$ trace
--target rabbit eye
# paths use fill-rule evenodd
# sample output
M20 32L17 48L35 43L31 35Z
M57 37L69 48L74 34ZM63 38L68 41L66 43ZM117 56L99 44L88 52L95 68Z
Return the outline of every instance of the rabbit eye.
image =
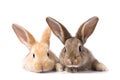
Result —
M64 54L66 52L66 48L64 46Z
M35 58L35 54L33 52L33 58Z
M81 53L82 49L82 46L79 46L79 50Z
M48 58L50 56L48 52L47 54Z

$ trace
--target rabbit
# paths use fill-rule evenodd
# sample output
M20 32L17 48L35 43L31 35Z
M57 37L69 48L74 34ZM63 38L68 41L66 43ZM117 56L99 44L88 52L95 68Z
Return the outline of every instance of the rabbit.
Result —
M50 45L50 39L51 31L49 27L47 27L43 33L42 37L40 41L41 42L36 41L32 34L22 27L20 25L16 24L12 24L12 27L18 38L29 50L29 54L25 57L24 61L23 68L28 71L34 72L38 73L36 72L47 72L57 69L57 67L56 67L58 62L60 61L59 60L51 50L49 49ZM59 63L58 65L59 68Z
M48 17L47 16L46 21L54 34L59 38L64 45L64 47L61 52L59 57L61 66L64 66L60 69L67 71L67 72L71 72L88 71L105 71L107 70L106 66L102 63L101 63L96 59L94 57L90 51L86 48L85 49L84 45L86 42L88 38L93 32L97 24L98 20L99 20L97 16L95 16L89 19L81 25L77 32L75 37L72 37L70 33L68 31L61 23L54 19L50 17Z

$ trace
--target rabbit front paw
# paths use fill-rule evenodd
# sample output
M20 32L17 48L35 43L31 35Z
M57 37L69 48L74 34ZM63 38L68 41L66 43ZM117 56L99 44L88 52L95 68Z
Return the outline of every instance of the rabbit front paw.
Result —
M74 73L78 72L78 69L76 68L70 68L66 67L65 70L65 71L69 72Z
M60 72L64 71L63 70L63 65L59 63L56 63L56 70Z

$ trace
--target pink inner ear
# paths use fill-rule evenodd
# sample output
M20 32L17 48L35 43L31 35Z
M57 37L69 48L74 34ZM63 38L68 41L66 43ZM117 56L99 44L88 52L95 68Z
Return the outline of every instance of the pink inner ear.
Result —
M58 25L59 25L56 21L55 23L57 24L54 24L51 22L48 23L52 25L53 26L50 26L54 33L59 37L61 37L62 36L60 28L57 28L60 27ZM58 26L59 27L55 27L57 26Z
M54 27L55 34L56 32L58 36L58 33L61 37L62 36L60 28Z
M60 26L59 22L58 22L55 20L51 18L46 18L46 20L51 29L52 29L53 33L56 33L54 34L58 36L58 37L62 36L60 28L57 28Z
M90 22L85 25L86 26L84 30L85 34L83 35L87 38L92 34L94 30L97 23L96 23L93 21Z
M27 41L27 37L25 31L17 27L16 26L16 31L18 35L19 38L22 38L26 43Z

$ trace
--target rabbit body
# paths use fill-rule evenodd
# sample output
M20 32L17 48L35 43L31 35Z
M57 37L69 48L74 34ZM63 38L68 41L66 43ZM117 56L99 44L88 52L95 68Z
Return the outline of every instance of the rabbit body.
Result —
M89 19L80 26L77 32L75 37L72 37L70 33L68 31L61 23L54 19L50 17L47 17L46 20L49 26L53 32L61 41L64 45L64 47L61 52L59 57L61 65L63 66L63 70L70 72L75 72L87 70L106 71L106 67L96 59L94 57L88 49L84 47L84 45L86 42L88 38L93 32L96 26L99 19L97 19L99 18L95 16Z
M19 25L17 24L13 24L12 27L18 38L29 50L29 54L25 57L24 61L23 68L29 71L36 72L46 72L51 71L55 69L57 69L56 66L56 65L59 61L59 60L55 55L49 48L50 44L50 39L51 31L49 27L47 27L43 33L42 37L40 41L41 42L36 41L32 34L25 29Z

